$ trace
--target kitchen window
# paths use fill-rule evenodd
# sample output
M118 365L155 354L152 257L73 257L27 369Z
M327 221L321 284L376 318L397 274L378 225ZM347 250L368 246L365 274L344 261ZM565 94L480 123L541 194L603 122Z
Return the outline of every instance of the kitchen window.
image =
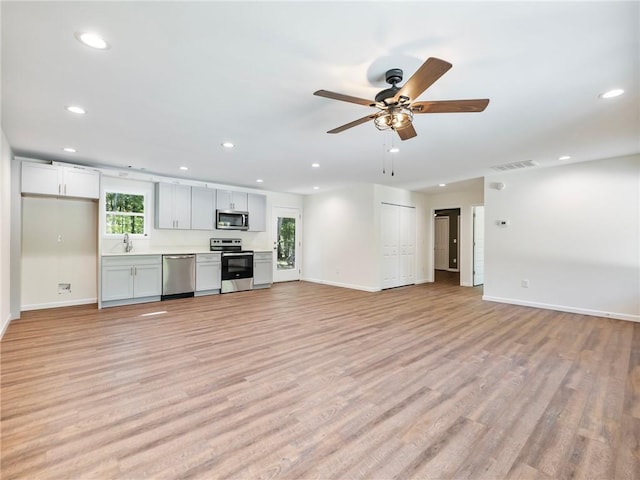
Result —
M145 196L144 194L133 194L107 191L105 194L105 233L108 235L120 235L126 233L134 235L146 235Z

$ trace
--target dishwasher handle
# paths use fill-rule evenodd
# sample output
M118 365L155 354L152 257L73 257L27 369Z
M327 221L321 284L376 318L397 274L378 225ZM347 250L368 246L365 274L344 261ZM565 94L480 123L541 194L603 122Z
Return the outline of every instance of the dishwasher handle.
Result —
M164 255L163 258L174 260L172 259L184 259L195 258L195 255L193 254L188 254L184 255Z

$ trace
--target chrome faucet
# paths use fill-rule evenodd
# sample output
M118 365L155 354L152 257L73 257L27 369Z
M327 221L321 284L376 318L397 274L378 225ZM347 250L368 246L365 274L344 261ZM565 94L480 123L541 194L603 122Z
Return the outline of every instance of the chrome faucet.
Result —
M129 253L132 250L133 246L132 242L129 237L129 233L125 233L123 242L125 245L125 252Z

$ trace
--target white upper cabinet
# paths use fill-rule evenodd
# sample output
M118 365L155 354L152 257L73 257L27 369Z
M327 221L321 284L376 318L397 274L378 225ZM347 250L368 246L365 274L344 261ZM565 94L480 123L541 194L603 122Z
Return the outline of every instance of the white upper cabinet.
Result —
M247 211L248 207L248 198L247 194L248 193L230 190L222 190L218 189L216 192L216 209L220 210L224 210Z
M266 196L259 194L249 193L248 196L249 227L249 231L266 231Z
M177 184L161 183L157 183L155 193L155 207L156 228L163 229L191 229L191 187Z
M98 199L100 192L100 175L99 171L79 166L22 161L22 193Z
M191 187L191 229L198 230L215 230L215 198L216 190L202 187Z

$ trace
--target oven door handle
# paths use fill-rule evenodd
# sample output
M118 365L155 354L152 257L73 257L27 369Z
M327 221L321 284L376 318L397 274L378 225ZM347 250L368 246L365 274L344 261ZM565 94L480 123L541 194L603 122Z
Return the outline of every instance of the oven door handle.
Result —
M245 253L240 252L234 253L227 252L223 252L222 254L224 257L237 256L253 256L253 253L249 253L243 252Z

